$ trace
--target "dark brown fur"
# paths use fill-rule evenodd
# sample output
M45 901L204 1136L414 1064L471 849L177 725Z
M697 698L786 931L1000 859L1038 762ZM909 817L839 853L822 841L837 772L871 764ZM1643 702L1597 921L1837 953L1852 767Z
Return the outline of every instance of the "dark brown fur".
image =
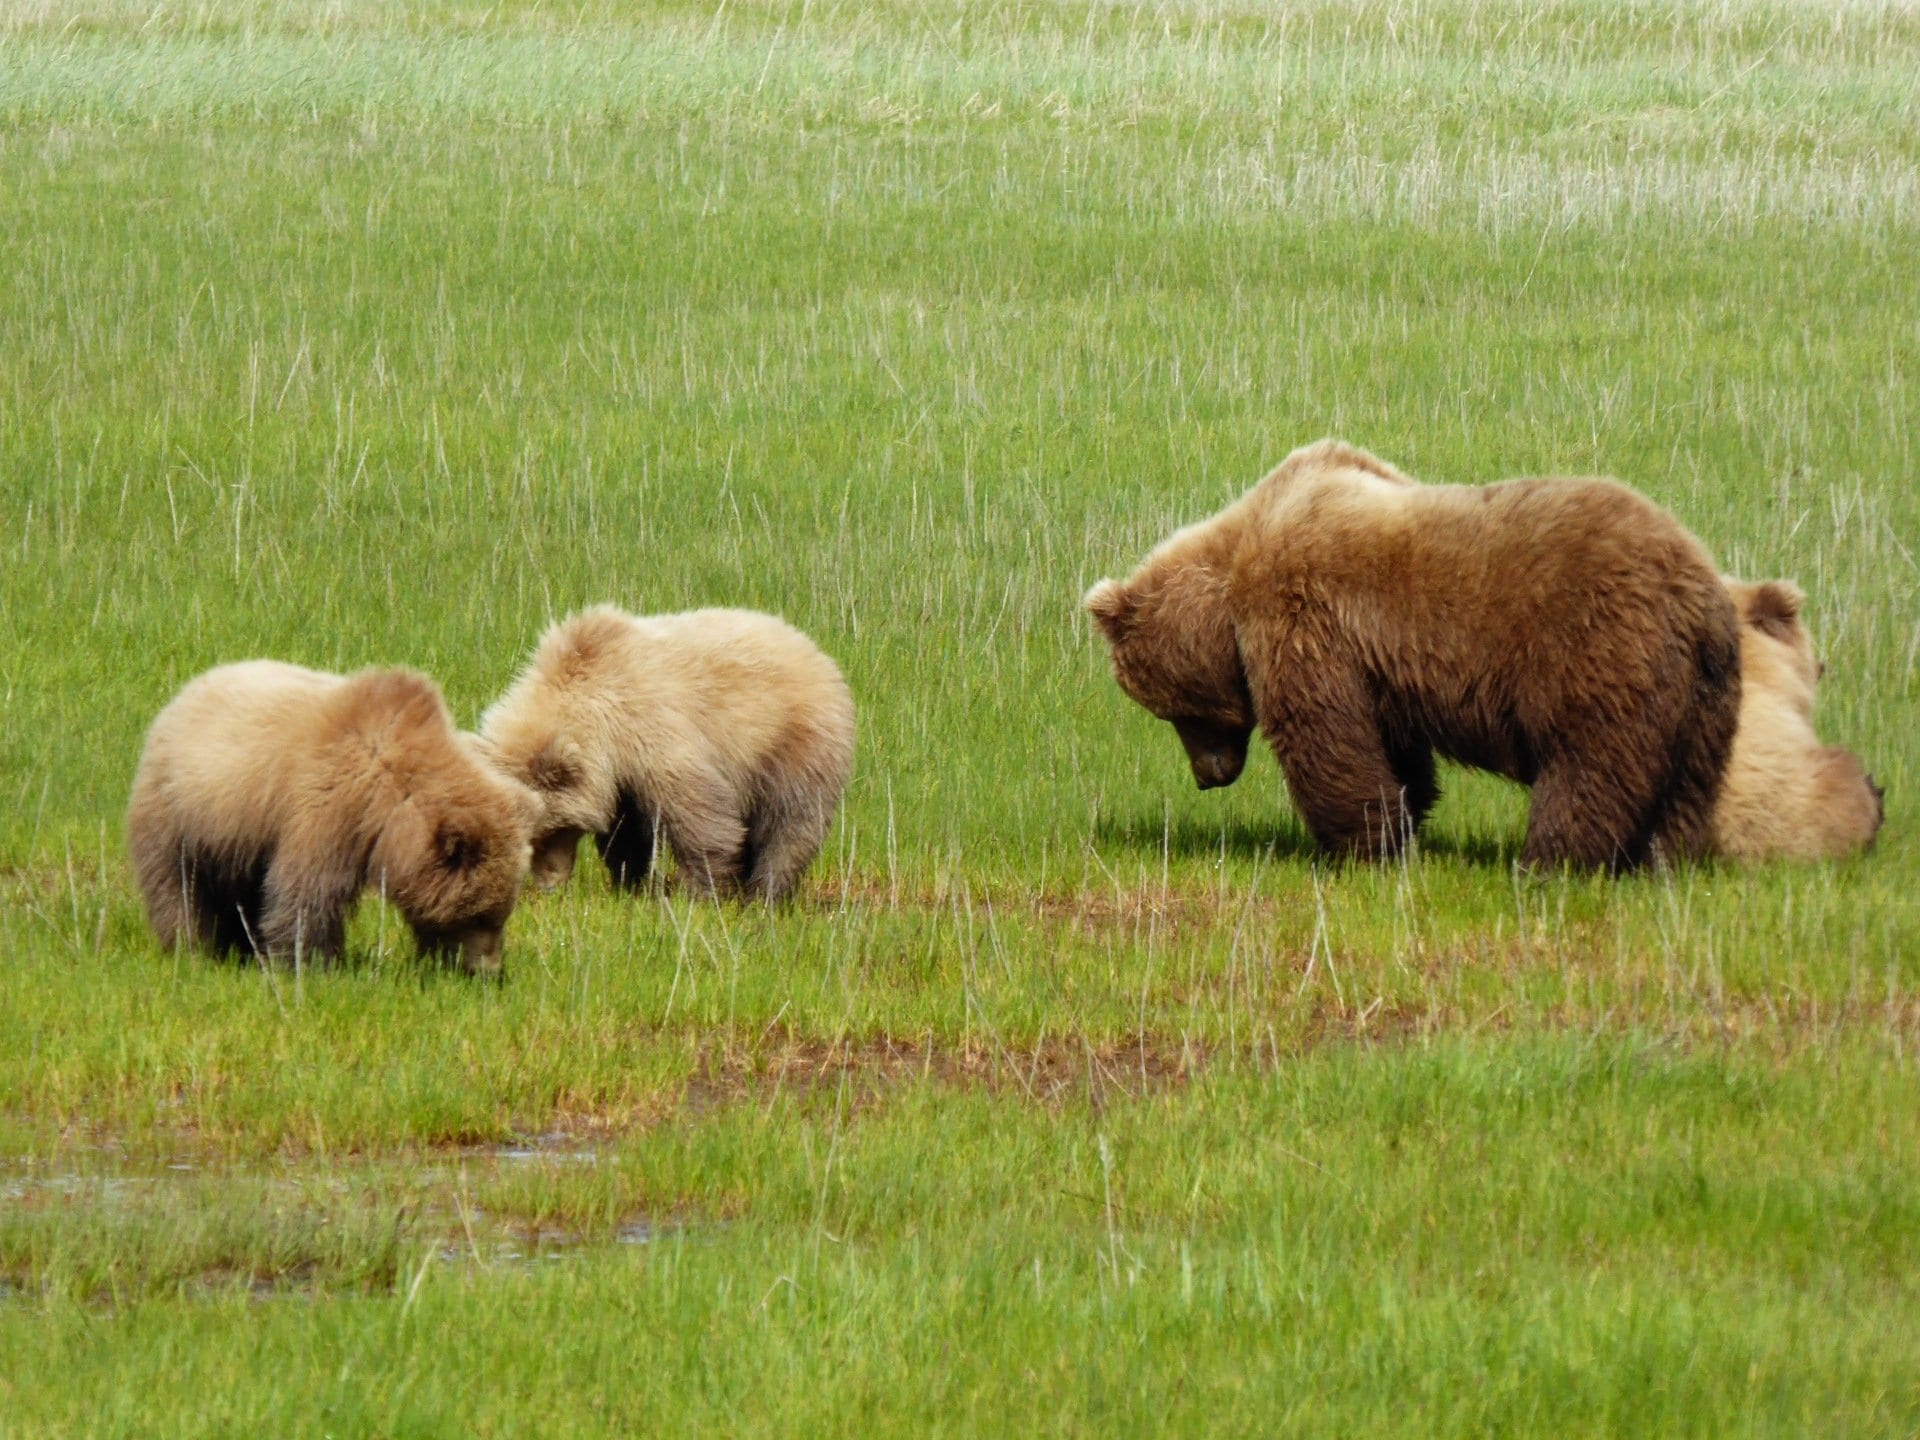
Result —
M458 953L473 970L498 969L502 930L527 867L536 800L525 789L494 773L457 733L434 682L409 670L370 670L344 679L266 660L219 667L193 680L153 723L139 767L127 819L128 846L150 919L162 942L325 958L338 954L352 904L364 889L377 886L402 912L424 950Z
M1702 854L1711 848L1713 805L1739 716L1738 618L1716 571L1700 544L1666 512L1612 480L1527 479L1476 488L1419 485L1376 458L1334 440L1298 450L1237 503L1166 541L1126 582L1101 581L1085 602L1110 644L1115 675L1126 694L1178 728L1201 786L1231 782L1257 722L1280 760L1297 809L1325 849L1360 856L1390 855L1416 830L1436 799L1435 754L1513 778L1535 791L1523 858L1529 865L1627 868L1657 855Z

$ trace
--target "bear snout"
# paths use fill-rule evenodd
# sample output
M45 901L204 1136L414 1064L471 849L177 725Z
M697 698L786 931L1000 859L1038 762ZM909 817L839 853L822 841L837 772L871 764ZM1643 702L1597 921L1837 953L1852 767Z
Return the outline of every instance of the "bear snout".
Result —
M483 978L498 978L502 974L504 950L504 925L479 924L460 929L417 932L418 946L424 955L449 964L456 963L470 975Z
M1196 784L1202 791L1232 784L1239 776L1244 766L1251 730L1199 719L1182 719L1173 722L1187 753Z
M1194 761L1192 768L1198 788L1203 791L1232 784L1238 777L1245 757L1233 757L1215 752Z
M469 931L460 938L460 960L467 972L477 977L497 978L502 974L504 950L504 929L494 929L481 931Z
M574 867L578 845L583 835L582 830L569 828L549 833L536 841L533 847L529 872L535 885L544 892L555 889L568 882Z

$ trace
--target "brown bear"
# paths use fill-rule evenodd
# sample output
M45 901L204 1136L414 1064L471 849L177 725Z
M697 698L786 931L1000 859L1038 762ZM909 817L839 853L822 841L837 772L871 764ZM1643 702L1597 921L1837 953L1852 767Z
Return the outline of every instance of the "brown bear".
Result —
M1715 847L1725 856L1742 860L1839 858L1872 844L1884 818L1883 793L1849 750L1821 745L1811 724L1816 682L1822 670L1801 619L1803 594L1788 581L1750 583L1727 579L1740 615L1743 692L1739 726L1715 814Z
M325 960L337 956L353 901L373 885L401 910L424 952L458 958L476 974L499 971L503 929L528 866L537 799L489 767L456 730L437 686L423 675L405 669L374 669L343 677L258 659L214 668L191 681L153 722L139 763L126 822L130 854L151 922L162 941Z
M1318 844L1339 854L1390 855L1415 831L1437 798L1434 754L1513 778L1534 789L1522 858L1529 865L1627 868L1651 858L1710 850L1714 804L1737 722L1740 693L1738 622L1730 596L1704 549L1672 516L1623 485L1605 479L1520 479L1481 487L1421 485L1369 453L1328 439L1295 451L1234 505L1164 541L1126 581L1101 580L1083 601L1107 640L1119 686L1152 714L1175 724L1201 789L1237 779L1256 723L1275 749L1295 804Z
M741 891L772 902L788 894L822 844L851 772L855 708L840 670L808 638L775 616L744 610L714 609L641 617L599 605L549 628L523 673L481 720L480 745L499 767L540 794L546 808L534 849L533 875L543 887L557 886L570 875L579 838L591 833L617 885L635 887L648 876L657 832L672 847L683 882L702 894Z

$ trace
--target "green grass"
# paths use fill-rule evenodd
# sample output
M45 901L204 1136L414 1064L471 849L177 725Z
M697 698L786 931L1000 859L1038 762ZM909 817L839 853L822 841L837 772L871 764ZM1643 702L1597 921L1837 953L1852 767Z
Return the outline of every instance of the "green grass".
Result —
M1910 1434L1920 1422L1911 1315L1920 1294L1920 861L1911 796L1920 785L1920 307L1920 14L1904 3L965 4L492 5L98 2L0 15L0 1377L0 1434L719 1433ZM1819 723L1888 785L1889 823L1874 854L1833 867L1689 870L1616 882L1515 876L1524 792L1455 772L1418 857L1382 870L1317 866L1264 754L1232 791L1196 794L1173 736L1122 700L1076 607L1079 594L1321 433L1340 433L1435 481L1552 471L1617 473L1678 512L1732 572L1798 579L1827 669ZM596 869L515 914L503 987L425 971L391 912L363 905L341 969L277 974L158 950L120 854L119 819L143 727L198 669L245 656L428 668L471 723L555 614L600 599L642 610L737 602L781 611L841 659L861 706L858 777L802 903L778 914L612 895Z

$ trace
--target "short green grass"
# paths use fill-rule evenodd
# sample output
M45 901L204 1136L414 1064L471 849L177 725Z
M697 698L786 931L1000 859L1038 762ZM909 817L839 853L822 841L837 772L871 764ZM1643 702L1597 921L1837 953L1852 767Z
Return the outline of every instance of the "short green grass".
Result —
M1920 1424L1919 851L1911 796L1920 782L1920 303L1920 14L1909 4L1400 0L1343 5L923 3L530 4L16 4L0 18L0 1434L612 1433L1907 1434ZM1173 737L1121 699L1075 605L1083 590L1319 434L1341 433L1436 481L1555 471L1618 473L1682 515L1733 572L1798 579L1828 668L1819 720L1888 785L1889 823L1874 854L1835 867L1689 870L1615 882L1516 875L1523 792L1456 773L1418 856L1379 870L1317 865L1264 755L1231 792L1194 793ZM190 674L244 656L428 668L471 722L555 614L604 598L641 610L736 602L781 611L841 659L861 705L859 775L802 902L777 914L611 894L595 868L515 915L504 986L424 969L391 913L367 903L338 970L270 972L157 949L126 877L118 823L143 726Z

